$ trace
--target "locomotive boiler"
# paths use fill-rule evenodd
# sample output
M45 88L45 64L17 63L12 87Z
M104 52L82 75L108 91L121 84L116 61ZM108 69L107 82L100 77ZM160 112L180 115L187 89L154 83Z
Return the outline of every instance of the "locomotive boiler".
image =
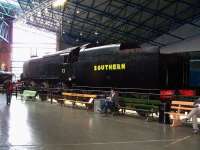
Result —
M94 47L90 47L87 45L80 47L75 47L61 51L56 52L55 54L47 55L43 57L39 58L34 58L24 63L23 70L22 79L30 82L34 81L36 83L47 82L50 86L54 87L60 83L61 83L69 87L74 86L108 87L133 88L139 88L154 89L159 88L159 61L160 57L159 50L156 48L147 51L139 47L135 44L113 44L109 45Z
M79 47L74 47L38 58L34 58L24 63L23 70L22 79L29 83L33 82L40 87L40 83L45 83L52 87L64 86L69 87L106 87L129 88L156 89L173 89L177 90L182 89L199 89L200 85L200 52L184 52L165 54L160 52L158 48L145 49L141 48L135 44L113 44L101 46L90 47L90 45L86 45Z

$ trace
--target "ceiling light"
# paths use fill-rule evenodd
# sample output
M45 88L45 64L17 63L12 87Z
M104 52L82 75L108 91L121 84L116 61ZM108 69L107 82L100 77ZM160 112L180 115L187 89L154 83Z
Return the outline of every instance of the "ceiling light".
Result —
M27 22L26 18L23 22L25 25Z
M48 13L48 8L45 8L45 13Z
M33 21L33 16L31 16L30 19L30 21Z
M53 2L53 6L56 7L64 5L64 4L66 0L57 0Z
M96 30L94 34L97 35L99 34Z
M45 23L47 25L50 23L46 20Z
M18 15L16 14L15 13L14 18L18 18Z
M60 23L58 22L55 23L57 24L55 25L60 26Z
M80 32L80 36L84 35L82 34L84 33Z
M4 19L3 13L0 17L0 19Z
M77 10L76 13L79 14L80 12L81 11Z
M39 17L41 17L41 11L39 11L38 14Z

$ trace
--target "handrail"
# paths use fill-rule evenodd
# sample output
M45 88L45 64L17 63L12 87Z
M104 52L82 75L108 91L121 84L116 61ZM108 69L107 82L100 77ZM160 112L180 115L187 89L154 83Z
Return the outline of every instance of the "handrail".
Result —
M93 89L72 89L56 88L40 88L36 90L43 91L46 91L50 93L53 93L53 91L58 91L62 93L63 92L76 92L82 94L86 93L89 94L98 94L102 95L100 94L107 95L109 92L110 94L110 88L109 90L105 90L101 89L103 90L97 89L99 90ZM124 91L118 91L119 93L120 94L124 96L124 97L128 96L126 97L142 96L147 96L148 99L152 99L152 96L157 98L160 99L160 93L146 92ZM183 99L187 100L188 99L197 99L199 96L188 97L180 95L169 95L169 99L173 100L174 99L181 99L179 100ZM168 95L163 95L166 96ZM37 89L33 89L35 90Z
M86 94L74 93L62 92L62 95L65 96L70 96L83 97L87 97L96 98L97 96L98 95L90 94Z
M150 89L136 88L114 88L117 90L140 90L153 91L158 91L161 89ZM76 88L86 88L99 89L109 89L109 90L114 87L102 87L88 86L73 86Z

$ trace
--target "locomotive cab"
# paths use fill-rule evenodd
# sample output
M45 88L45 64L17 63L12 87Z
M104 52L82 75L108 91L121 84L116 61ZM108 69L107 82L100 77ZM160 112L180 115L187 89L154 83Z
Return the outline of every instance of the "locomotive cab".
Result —
M71 84L69 83L73 80L75 80L74 71L72 68L72 64L78 61L80 49L80 47L78 47L72 50L68 53L66 53L60 54L64 57L63 62L62 64L61 62L61 79L67 82L67 84Z

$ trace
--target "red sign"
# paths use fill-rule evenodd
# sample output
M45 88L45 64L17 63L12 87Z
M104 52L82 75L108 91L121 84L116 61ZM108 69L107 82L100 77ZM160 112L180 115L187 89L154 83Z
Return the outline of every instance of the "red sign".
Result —
M163 100L173 98L171 97L175 94L175 90L160 90L160 99Z
M178 93L182 96L189 96L187 97L191 96L195 96L196 95L196 91L194 90L184 89L180 89L182 90L178 90Z

